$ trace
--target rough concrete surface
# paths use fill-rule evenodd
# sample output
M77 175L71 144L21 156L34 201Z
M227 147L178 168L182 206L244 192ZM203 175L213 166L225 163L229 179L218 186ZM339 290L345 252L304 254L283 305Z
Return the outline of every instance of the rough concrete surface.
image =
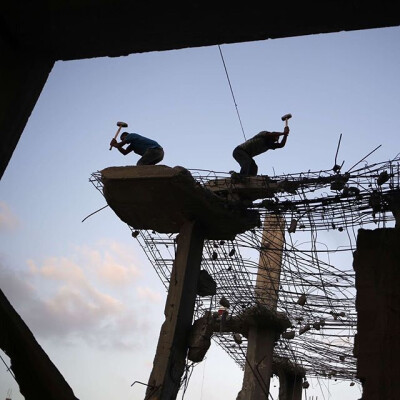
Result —
M249 210L237 203L229 202L219 197L203 187L195 181L189 171L182 167L170 167L162 165L142 166L112 167L102 170L103 193L109 205L121 220L136 229L154 230L160 233L177 233L185 221L197 220L202 225L207 239L232 239L237 234L253 228L259 224L259 216L257 211Z

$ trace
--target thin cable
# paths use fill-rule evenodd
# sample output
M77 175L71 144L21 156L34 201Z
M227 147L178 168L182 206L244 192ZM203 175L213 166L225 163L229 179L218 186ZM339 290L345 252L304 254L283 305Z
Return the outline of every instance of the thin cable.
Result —
M205 374L205 369L207 358L204 359L203 368L203 373L201 387L200 396L200 400L204 399L203 398L203 390Z
M82 222L83 222L91 216L104 209L109 206L108 204L106 205L101 208L90 214L81 221Z
M6 367L8 372L9 372L12 377L16 380L15 376L11 369L11 367L9 367L1 355L0 354L0 358Z
M245 140L247 140L242 123L239 112L237 104L235 98L230 80L226 66L222 52L221 47L218 45L219 50L224 67L227 78L232 96L236 110L240 124L243 135Z
M337 164L337 158L340 146L342 135L343 134L340 134L339 141L337 147L335 158L335 168Z
M378 146L364 157L354 165L347 171L349 173L353 168L359 164L364 160L370 155L382 146L383 145L380 145Z

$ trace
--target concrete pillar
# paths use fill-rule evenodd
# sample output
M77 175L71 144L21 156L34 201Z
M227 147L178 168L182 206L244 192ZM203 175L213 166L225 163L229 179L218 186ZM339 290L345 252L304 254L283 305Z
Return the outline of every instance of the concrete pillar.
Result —
M171 400L175 399L179 390L181 377L184 371L185 363L188 347L188 334L191 327L194 309L204 241L204 234L196 222L185 222L181 229L177 241L177 251L171 275L165 310L165 321L162 325L152 371L149 379L146 400Z
M383 229L369 230L360 229L358 232L357 249L354 255L353 267L356 273L356 289L357 331L354 354L357 359L357 376L361 380L363 388L362 400L389 399L400 399L400 386L399 381L400 369L399 365L400 353L400 341L399 337L400 327L400 229L384 228Z
M302 387L304 375L300 375L289 371L283 370L278 371L279 383L279 400L302 400L303 387Z
M284 235L284 228L285 222L283 217L274 214L270 215L266 215L264 222L259 261L259 265L255 290L256 298L259 304L263 305L272 310L276 310L278 297L283 247L285 238Z
M0 179L5 170L22 133L41 92L43 87L54 64L54 60L50 57L43 54L37 51L30 51L20 47L19 43L14 43L13 39L4 35L0 35L0 50L2 55L2 59L0 65L0 140Z
M259 262L259 266L255 292L256 299L259 305L274 311L276 310L279 288L282 254L284 242L284 219L278 215L267 215L264 222ZM277 333L275 329L271 327L260 326L256 324L249 328L248 337L247 357L245 369L242 389L237 398L239 400L264 400L268 398L270 380L272 373L272 356Z

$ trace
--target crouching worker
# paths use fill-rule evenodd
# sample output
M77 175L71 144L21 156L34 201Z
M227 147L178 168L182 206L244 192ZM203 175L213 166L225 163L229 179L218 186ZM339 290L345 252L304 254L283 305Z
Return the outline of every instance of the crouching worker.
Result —
M234 149L233 154L234 159L238 162L241 168L240 170L240 174L246 176L256 176L258 171L258 167L253 158L253 157L263 153L269 150L274 150L285 146L289 132L289 127L285 127L283 132L274 132L262 131L250 139L239 145ZM283 136L282 140L279 142L279 136Z
M164 152L162 147L155 141L151 139L147 138L136 133L123 132L120 136L121 142L118 143L116 139L112 139L109 145L118 149L121 154L126 155L133 152L141 156L141 158L137 161L137 165L154 165L158 163L163 160L164 156ZM128 147L124 148L125 144Z

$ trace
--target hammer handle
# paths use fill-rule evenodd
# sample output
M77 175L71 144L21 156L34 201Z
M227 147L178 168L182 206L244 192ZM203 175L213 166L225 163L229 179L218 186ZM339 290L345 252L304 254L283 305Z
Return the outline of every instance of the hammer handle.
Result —
M122 127L119 127L114 137L114 139L116 139ZM111 150L113 146L110 146L109 150Z

